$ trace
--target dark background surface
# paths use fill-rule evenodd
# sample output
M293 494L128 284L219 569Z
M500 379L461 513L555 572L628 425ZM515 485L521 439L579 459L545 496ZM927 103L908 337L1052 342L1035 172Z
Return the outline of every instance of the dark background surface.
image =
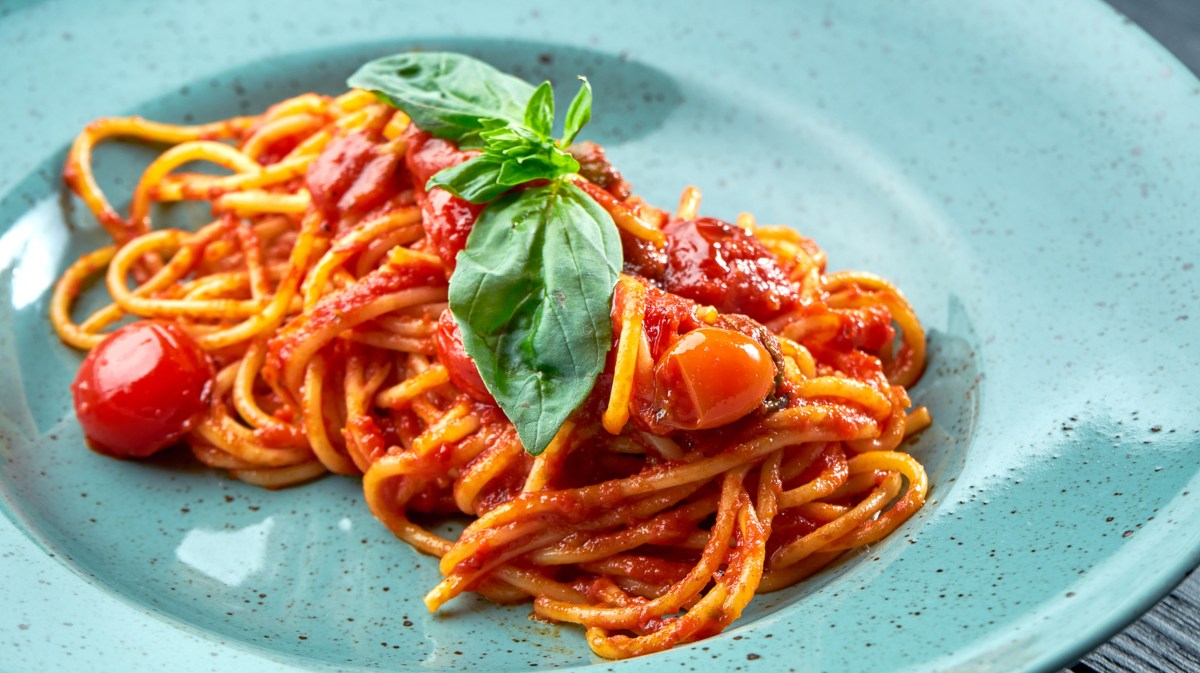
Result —
M1138 621L1062 673L1200 673L1200 572L1193 572L1179 587ZM1170 51L1194 73L1200 76L1200 0L1108 0L1109 4L1137 24Z

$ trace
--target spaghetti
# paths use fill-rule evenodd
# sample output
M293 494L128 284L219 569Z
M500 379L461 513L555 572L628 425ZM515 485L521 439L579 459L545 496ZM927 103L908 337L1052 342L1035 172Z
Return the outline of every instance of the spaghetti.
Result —
M825 255L814 243L788 227L759 225L747 214L730 224L699 217L700 192L688 187L672 216L633 196L597 146L573 147L582 168L572 179L610 214L620 229L626 264L613 298L613 348L596 388L538 457L530 456L473 371L447 315L447 279L479 208L424 185L433 171L472 156L415 128L405 114L356 89L336 98L307 94L275 104L262 114L197 126L159 124L134 117L97 120L76 139L66 163L65 178L114 241L81 257L65 272L54 291L49 315L62 341L80 350L94 349L127 317L171 325L191 338L215 366L210 399L183 438L199 462L251 483L277 489L330 473L361 476L366 501L374 515L406 543L440 559L442 578L425 597L431 611L468 590L502 603L531 599L539 617L582 625L593 651L611 659L640 655L716 634L737 618L756 593L791 586L850 550L879 541L921 508L928 487L924 470L900 445L931 422L925 408L910 409L907 391L924 369L924 333L909 304L891 283L867 273L825 271ZM94 145L117 136L169 146L145 170L134 189L128 217L119 216L96 184L90 159ZM734 344L768 374L722 390L713 377L740 376L736 369L696 376L683 339ZM194 232L151 227L154 205L184 200L208 201L214 220ZM72 308L91 278L101 275L112 302L76 323ZM444 539L421 525L422 516L452 513L473 517L457 540ZM226 168L224 176L185 172L194 161ZM721 276L705 270L715 256L730 255ZM728 400L751 387L750 403Z

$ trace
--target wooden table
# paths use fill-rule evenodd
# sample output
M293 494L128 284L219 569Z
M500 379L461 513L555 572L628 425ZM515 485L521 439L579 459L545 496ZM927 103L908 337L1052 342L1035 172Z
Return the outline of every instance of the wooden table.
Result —
M1200 673L1200 571L1194 571L1176 590L1135 623L1061 673ZM1114 8L1139 25L1168 49L1195 73L1200 74L1200 0L1107 0Z
M1158 604L1138 621L1067 669L1062 673L1195 673L1200 670L1200 571L1195 571L1170 595Z

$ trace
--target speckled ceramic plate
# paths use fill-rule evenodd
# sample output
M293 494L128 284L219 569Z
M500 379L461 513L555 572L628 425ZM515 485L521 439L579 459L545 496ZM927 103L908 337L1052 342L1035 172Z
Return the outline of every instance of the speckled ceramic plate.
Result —
M1200 84L1156 45L1098 1L682 3L669 12L640 3L497 3L90 2L64 0L0 4L0 421L0 670L229 671L358 669L507 671L596 665L623 670L921 671L954 670L1034 671L1063 664L1137 616L1200 559L1200 368L1197 364L1200 262ZM366 511L355 479L328 478L307 487L271 494L170 459L140 464L111 461L83 449L67 391L80 357L57 342L45 317L50 284L71 258L101 241L95 223L64 195L58 175L67 143L88 120L105 114L136 113L167 120L201 121L247 112L301 91L338 92L346 75L367 58L413 47L464 50L531 79L591 76L598 94L592 133L649 200L670 205L689 182L705 190L704 213L729 218L750 209L763 221L793 223L828 249L832 268L866 268L903 286L930 330L931 368L913 394L937 419L912 449L931 469L930 505L891 538L794 589L758 598L743 619L719 638L614 666L591 656L578 630L529 621L527 607L498 607L465 597L431 617L419 598L436 579L436 565L392 538ZM124 145L97 154L102 181L126 195L146 148Z

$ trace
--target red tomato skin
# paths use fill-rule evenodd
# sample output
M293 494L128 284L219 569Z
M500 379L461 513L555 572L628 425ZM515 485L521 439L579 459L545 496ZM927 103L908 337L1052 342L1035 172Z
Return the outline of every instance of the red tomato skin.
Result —
M171 324L155 321L140 321L119 329L90 351L82 363L72 387L75 411L89 446L95 451L117 458L143 458L175 443L195 425L209 408L215 373L208 356L185 332Z
M479 402L495 404L495 399L487 389L472 358L466 353L459 328L450 310L446 308L440 316L435 339L439 360L447 369L450 380L457 388Z
M328 219L336 219L339 215L339 202L343 195L354 186L357 176L374 157L375 145L362 134L351 134L332 141L308 167L305 178L305 185L309 191L314 204Z

